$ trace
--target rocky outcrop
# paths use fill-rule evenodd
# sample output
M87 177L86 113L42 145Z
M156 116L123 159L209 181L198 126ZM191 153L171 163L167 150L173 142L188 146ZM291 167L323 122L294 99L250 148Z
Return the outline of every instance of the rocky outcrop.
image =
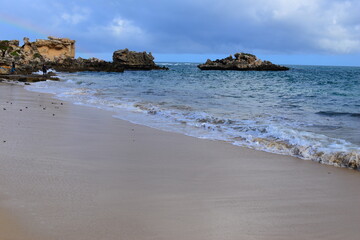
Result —
M57 61L47 62L46 65L49 68L51 68L57 71L64 72L74 72L91 71L114 72L122 72L126 69L124 67L118 64L111 62L109 62L95 58L86 59L80 58L75 59L71 58L65 58L67 59L62 59Z
M37 49L41 56L43 56L46 60L53 61L60 58L66 59L64 58L74 58L75 56L75 40L71 40L67 38L58 38L49 36L47 40L42 39L38 40L32 43Z
M28 38L24 37L24 45L20 49L21 53L19 56L23 64L27 64L32 61L36 59L41 62L48 61L55 61L59 59L74 58L75 56L75 40L71 40L67 38L57 38L49 36L48 39L38 39L34 42L30 42Z
M29 41L29 39L25 37L23 40L24 40L24 45L21 47L20 58L16 59L19 64L28 64L32 62L43 62L45 61L45 57L41 55L34 43Z
M151 53L130 51L127 48L122 50L118 50L113 53L113 62L109 62L95 58L86 59L80 58L75 59L71 58L62 59L58 59L54 61L47 62L47 65L57 71L73 72L82 71L93 71L116 72L122 72L125 70L167 70L167 68L158 66L153 62L154 58Z
M268 61L263 61L259 59L254 55L246 53L237 53L233 55L236 57L234 59L232 55L228 57L223 59L212 61L208 59L205 64L197 65L202 70L228 70L249 71L285 71L290 69L287 67L276 65Z
M9 41L5 40L0 42L0 48L1 52L0 59L0 74L9 74L14 62L16 69L16 74L26 74L39 70L44 63L51 62L60 62L65 59L69 58L73 58L75 55L75 41L66 38L62 38L48 37L48 40L37 40L34 42L30 42L28 38L24 38L24 45L20 47L18 40L13 40Z
M163 67L157 66L154 62L154 58L151 53L141 52L130 51L126 48L127 49L118 50L113 53L113 63L124 67L124 69L129 70L156 70L156 69L160 70L164 70L168 69Z
M17 40L4 40L0 41L0 74L6 74L10 73L12 67L12 63L19 59L22 53L22 51L20 47L19 46L19 41Z
M154 58L151 53L130 51L126 49L115 51L113 54L113 62L109 62L94 58L87 59L79 58L75 59L75 41L67 38L61 38L49 37L45 40L41 39L31 43L28 38L24 38L24 45L20 47L18 40L4 41L0 41L0 74L10 74L14 63L16 68L15 74L29 74L41 70L44 64L49 68L59 71L71 72L84 71L122 72L125 70L167 70L167 68L158 66L153 62Z

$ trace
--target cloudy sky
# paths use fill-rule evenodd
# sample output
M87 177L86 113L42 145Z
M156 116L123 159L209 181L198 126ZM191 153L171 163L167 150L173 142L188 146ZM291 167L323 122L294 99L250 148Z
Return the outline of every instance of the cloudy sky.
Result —
M208 0L33 0L0 0L0 39L21 39L26 36L33 40L49 36L66 37L76 40L77 56L88 57L94 56L110 60L114 50L127 48L131 50L152 52L157 61L186 61L203 62L208 58L223 57L236 52L249 52L257 55L261 58L284 64L356 65L360 67L360 0Z

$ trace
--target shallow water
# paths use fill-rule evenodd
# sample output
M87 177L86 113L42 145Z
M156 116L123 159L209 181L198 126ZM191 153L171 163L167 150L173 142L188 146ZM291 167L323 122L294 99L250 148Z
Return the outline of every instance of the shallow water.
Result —
M62 80L58 82L40 82L27 87L28 90L52 93L61 99L68 100L75 103L89 105L114 111L116 117L137 123L169 131L178 132L196 137L227 141L234 144L271 152L286 154L330 164L348 166L355 168L359 165L360 143L360 67L290 66L290 71L276 72L200 71L194 63L163 63L162 65L169 67L170 71L127 71L123 73L95 73L91 72L75 73L58 73Z

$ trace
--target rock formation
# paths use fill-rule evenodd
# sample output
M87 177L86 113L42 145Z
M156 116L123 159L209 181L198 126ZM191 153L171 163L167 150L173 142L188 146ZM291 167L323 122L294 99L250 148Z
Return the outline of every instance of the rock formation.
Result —
M20 47L19 46L19 41L17 40L2 40L4 41L0 41L0 74L6 74L10 72L12 64L12 62L15 62L19 57L21 53L22 52Z
M1 55L0 58L0 74L9 74L13 61L16 65L16 72L21 74L30 73L28 72L38 71L44 63L57 61L62 60L69 58L73 58L75 55L75 41L66 38L62 38L48 37L48 40L37 40L34 42L30 42L28 38L24 38L24 45L20 47L18 40L13 40L9 41L5 40L0 42Z
M218 59L212 62L209 58L205 63L197 66L202 70L228 70L249 71L285 71L290 69L287 67L276 65L268 61L263 61L259 59L254 55L246 53L237 53L233 55L236 57L234 59L232 55L228 57L220 60Z
M10 74L13 62L16 66L16 74L29 74L41 70L44 63L48 68L52 68L58 71L72 72L81 71L97 71L118 72L122 72L125 70L154 70L152 69L166 70L167 68L157 66L154 62L154 58L151 53L130 51L127 49L115 51L113 54L113 62L109 62L94 58L87 59L79 58L75 59L75 41L65 38L48 37L48 40L37 40L34 42L30 42L28 38L24 38L24 45L20 47L18 40L4 41L0 41L0 74Z
M71 40L67 38L57 38L49 36L47 40L41 39L37 39L35 42L31 43L32 47L37 49L38 53L47 60L52 61L56 60L57 59L74 58L75 56L75 40ZM28 39L24 38L25 47L29 43Z
M122 66L126 69L131 70L144 70L163 69L167 69L162 67L157 66L154 62L154 58L151 53L141 52L130 51L126 48L127 49L118 50L113 53L113 63Z
M74 72L91 71L114 72L122 72L126 69L124 67L118 64L111 62L109 62L95 58L85 59L79 57L78 59L70 58L62 59L57 61L53 61L47 62L46 66L60 72Z

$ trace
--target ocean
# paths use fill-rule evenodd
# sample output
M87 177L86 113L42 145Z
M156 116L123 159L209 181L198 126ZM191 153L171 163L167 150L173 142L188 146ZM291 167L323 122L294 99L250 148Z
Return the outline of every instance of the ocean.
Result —
M61 81L38 82L25 87L29 90L55 94L56 98L83 105L91 106L112 111L115 117L162 130L180 133L200 138L225 141L232 144L269 152L284 154L331 165L358 168L360 160L360 67L300 66L288 66L291 70L282 72L228 71L200 71L195 63L158 63L158 65L169 67L170 71L126 71L122 73L89 72L69 73L57 73Z

